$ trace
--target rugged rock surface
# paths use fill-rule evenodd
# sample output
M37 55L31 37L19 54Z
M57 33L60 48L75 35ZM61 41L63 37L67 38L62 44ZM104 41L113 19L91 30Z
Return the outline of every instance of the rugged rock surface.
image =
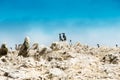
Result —
M28 53L28 57L18 56L19 51L18 50L14 51L9 51L7 55L0 58L0 79L3 80L120 80L120 48L118 47L114 48L104 47L92 47L78 43L72 45L68 45L70 44L66 42L53 42L50 47L44 46L45 45L40 45L36 43L29 49Z

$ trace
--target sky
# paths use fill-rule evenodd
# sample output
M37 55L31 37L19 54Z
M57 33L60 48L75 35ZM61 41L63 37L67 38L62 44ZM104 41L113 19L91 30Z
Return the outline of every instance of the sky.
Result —
M93 45L94 46L99 43L99 44L104 45L113 46L116 44L120 45L120 1L118 0L0 0L0 44L4 43L4 42L8 44L10 46L14 46L14 44L23 43L25 36L29 36L31 40L31 44L37 42L41 44L45 44L47 45L54 41L58 41L58 34L63 32L66 33L66 34L68 41L71 40L74 42L78 42L78 41L83 44Z

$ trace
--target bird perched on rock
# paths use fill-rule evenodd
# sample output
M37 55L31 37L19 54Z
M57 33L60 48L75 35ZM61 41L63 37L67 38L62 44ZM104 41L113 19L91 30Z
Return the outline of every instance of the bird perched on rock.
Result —
M61 33L63 34L63 41L66 41L67 39L65 33Z
M18 54L18 56L22 55L23 57L27 57L28 56L27 53L28 55L28 50L30 46L30 41L29 37L25 37L24 43L22 45Z
M70 40L69 45L72 46L72 40Z
M100 46L98 43L97 45L98 49Z
M116 47L118 47L118 44L116 44Z
M63 41L61 34L59 34L59 41Z
M6 55L7 55L8 51L8 47L7 49L6 44L2 44L0 50L0 57Z

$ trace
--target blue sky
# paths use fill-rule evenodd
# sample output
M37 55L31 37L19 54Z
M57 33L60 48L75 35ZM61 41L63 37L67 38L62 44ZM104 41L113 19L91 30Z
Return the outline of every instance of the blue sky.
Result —
M115 45L116 43L120 44L120 35L119 37L120 31L120 5L120 1L118 0L0 0L0 35L1 39L0 40L0 44L3 42L7 42L8 45L12 46L16 43L22 43L25 36L30 36L32 42L38 42L41 44L47 44L53 41L59 40L58 39L58 33L65 32L69 40L70 39L74 41L74 42L78 41L84 44L95 45L98 43L106 45Z

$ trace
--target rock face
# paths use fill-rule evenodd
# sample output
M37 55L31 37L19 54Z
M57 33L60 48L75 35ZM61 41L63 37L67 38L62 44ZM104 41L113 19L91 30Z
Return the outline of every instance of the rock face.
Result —
M22 45L18 54L19 56L22 55L23 57L27 57L28 56L27 53L28 55L28 50L30 46L30 41L29 37L26 37L23 44Z
M24 57L23 55L25 54L21 53L22 56L15 55L21 52L17 51L9 51L6 55L8 56L4 56L0 57L0 79L3 80L120 80L120 48L118 47L113 48L100 46L99 49L96 45L96 47L91 47L87 45L83 45L79 43L73 44L70 47L69 43L62 41L64 42L53 42L50 47L44 46L45 45L40 45L37 43L33 44L32 48L27 45L29 44L25 42L30 42L25 39L25 41L22 46L24 45L24 48L21 47L21 50L29 50L27 53L28 57Z
M63 42L59 41L61 42L53 42L50 47L53 51L61 50L62 49L67 49L70 45L65 41Z
M0 56L2 56L7 55L8 51L8 47L7 49L6 44L2 44L0 50Z
M119 61L120 55L120 53L113 53L115 54L110 53L112 54L108 54L103 57L102 61L107 63L114 64L118 64L118 63L120 60Z

